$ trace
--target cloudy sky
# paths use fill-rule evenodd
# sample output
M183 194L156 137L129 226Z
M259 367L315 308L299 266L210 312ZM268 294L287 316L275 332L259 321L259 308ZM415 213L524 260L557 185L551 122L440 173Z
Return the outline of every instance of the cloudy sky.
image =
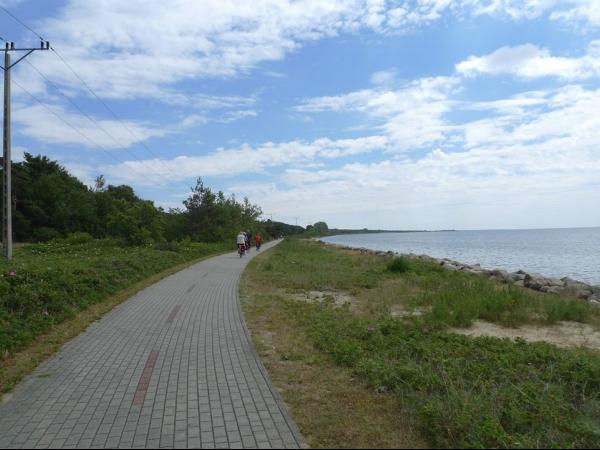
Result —
M143 196L165 207L178 207L199 175L211 186L258 203L269 217L303 225L324 219L330 226L400 229L462 229L600 226L600 0L174 0L168 1L130 0L0 0L1 4L32 29L33 33L0 10L0 36L21 45L37 45L38 35L49 40L57 52L36 52L13 72L13 144L16 154L26 151L54 157L87 183L102 173L111 184L129 183Z

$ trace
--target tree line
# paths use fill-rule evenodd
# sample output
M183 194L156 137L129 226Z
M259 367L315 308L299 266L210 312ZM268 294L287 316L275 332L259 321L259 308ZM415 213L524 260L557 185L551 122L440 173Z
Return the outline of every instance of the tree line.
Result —
M261 222L262 209L245 198L241 201L220 191L215 192L199 178L191 193L180 208L165 210L137 196L133 188L127 185L107 185L103 176L98 176L94 187L89 187L72 175L59 163L41 155L36 156L26 153L23 162L13 163L13 228L17 242L42 242L76 233L86 233L95 238L118 238L132 245L188 239L205 242L231 241L240 230L259 232L271 237L302 233L305 228L269 220Z

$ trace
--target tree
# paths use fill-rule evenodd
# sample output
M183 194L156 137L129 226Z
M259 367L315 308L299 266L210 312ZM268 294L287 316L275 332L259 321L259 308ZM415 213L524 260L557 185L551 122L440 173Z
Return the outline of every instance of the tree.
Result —
M321 222L317 222L313 225L313 229L319 234L323 234L321 235L327 234L329 230L328 226L325 222L319 221Z
M94 191L96 192L100 192L104 190L105 189L106 181L103 175L101 174L95 178L95 182Z

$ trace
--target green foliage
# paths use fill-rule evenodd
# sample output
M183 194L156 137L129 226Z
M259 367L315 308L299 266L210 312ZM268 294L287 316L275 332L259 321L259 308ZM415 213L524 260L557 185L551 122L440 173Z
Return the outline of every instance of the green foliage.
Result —
M87 233L96 238L114 237L129 245L147 245L154 242L173 241L189 238L196 241L209 242L233 241L240 230L259 232L266 238L290 234L287 224L260 223L261 209L246 198L240 203L234 196L226 197L223 192L214 192L199 179L189 198L184 202L185 210L173 209L166 211L138 197L131 186L123 185L107 185L103 175L96 177L94 187L90 188L72 176L59 164L43 156L33 156L27 153L24 161L13 165L13 192L16 209L14 213L14 226L17 242L45 242L67 235L80 232ZM302 227L295 227L294 232L303 232Z
M215 242L234 238L240 230L253 230L262 211L258 206L251 204L246 197L241 204L233 196L227 197L220 191L216 193L204 185L203 181L199 178L189 198L184 203L188 219L186 227L187 235L196 240L211 242Z
M474 338L433 331L416 322L411 323L392 320L370 320L354 316L347 311L302 305L305 315L310 310L309 316L301 319L309 326L316 346L331 355L336 362L350 367L376 388L395 392L404 399L405 409L410 404L419 418L421 430L434 447L449 448L598 448L600 441L600 357L591 351L560 349L548 344L530 344L494 338Z
M204 256L233 248L232 244L184 242L170 246L168 250L151 246L137 247L124 247L113 241L89 241L89 235L77 233L63 239L27 246L16 251L12 262L0 261L0 355L17 350L53 325L73 316L76 312L149 276L173 266Z
M35 242L46 242L55 239L60 238L60 233L53 228L47 227L39 227L33 231L31 239Z
M93 236L88 233L82 232L75 232L77 233L72 233L67 236L64 240L65 244L76 245L86 244L93 241Z
M402 256L400 257L394 257L387 265L387 270L391 272L398 273L403 273L408 272L411 268L410 260L407 258Z
M300 226L292 225L276 221L268 220L261 224L264 231L267 235L272 237L277 238L285 236L289 236L302 234L306 230Z
M316 236L314 237L323 236L327 236L329 233L329 229L328 225L324 222L320 221L321 222L317 222L313 225L311 225L307 226L307 230L306 235L309 236Z

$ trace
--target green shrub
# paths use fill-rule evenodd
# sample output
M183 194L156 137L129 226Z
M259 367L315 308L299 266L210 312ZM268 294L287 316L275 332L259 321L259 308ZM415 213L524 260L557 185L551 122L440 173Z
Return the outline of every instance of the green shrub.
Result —
M47 242L61 237L61 234L56 230L52 228L48 227L40 227L33 230L32 237L34 242Z
M77 233L72 233L67 236L64 240L65 243L72 245L79 245L88 243L94 240L93 236L88 233L84 232L75 232Z
M160 242L154 244L154 248L157 250L161 251L165 251L178 252L180 248L179 244L175 242Z
M387 265L387 270L391 272L398 273L403 273L408 272L411 268L411 262L407 257L401 256L399 257L394 257Z

